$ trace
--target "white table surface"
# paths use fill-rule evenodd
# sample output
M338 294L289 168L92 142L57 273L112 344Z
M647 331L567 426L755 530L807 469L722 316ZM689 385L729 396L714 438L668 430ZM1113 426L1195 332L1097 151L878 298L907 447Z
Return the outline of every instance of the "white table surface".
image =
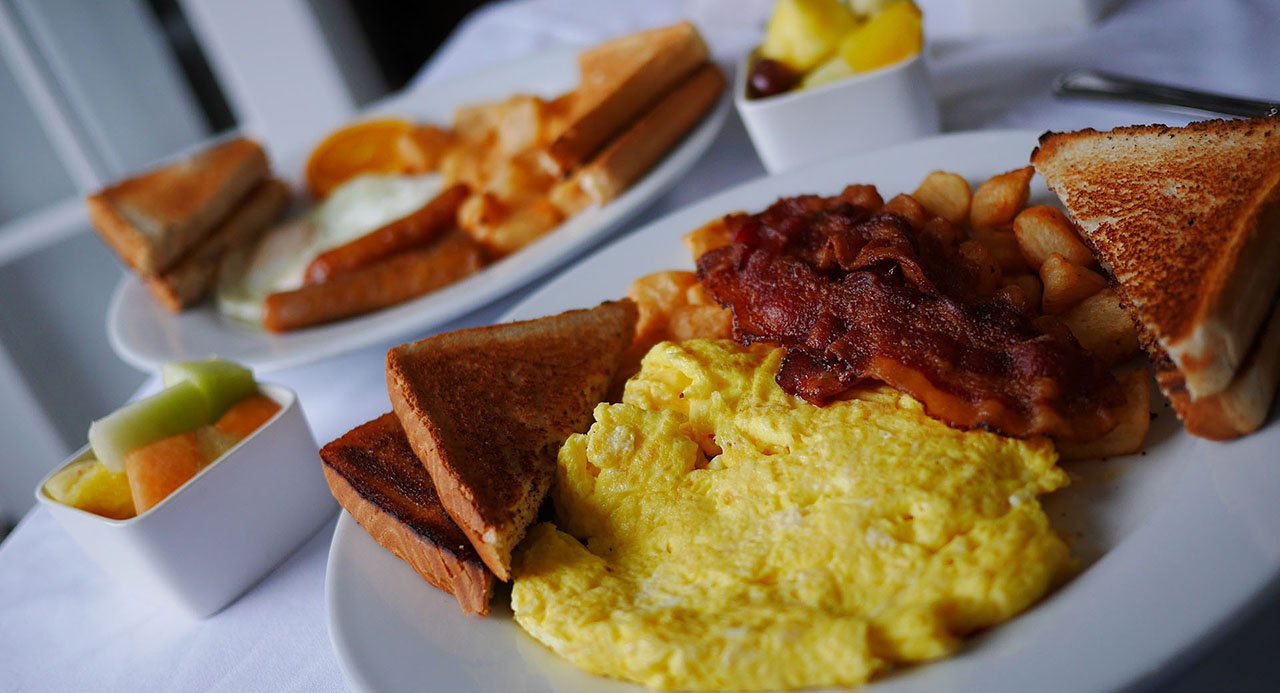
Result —
M238 602L206 621L190 621L144 603L101 576L46 512L36 508L0 546L0 691L156 690L207 691L346 691L346 686L330 646L324 615L324 570L333 523L329 523ZM1146 107L1060 101L1048 94L1049 79L1068 67L1089 66L1247 96L1280 98L1280 3L1273 1L1136 0L1122 3L1097 25L1070 32L978 41L935 24L930 59L946 130L1010 127L1060 130L1147 122L1184 123L1189 116ZM687 17L699 23L718 61L729 66L757 39L771 0L530 0L493 5L465 22L408 88L427 89L431 82L563 44L588 44L608 36ZM1208 690L1280 691L1280 589L1272 589L1223 631L1140 685L1140 689L1185 693ZM318 440L324 442L389 409L382 373L385 343L327 361L270 375L268 379L296 389ZM764 173L735 115L703 161L676 187L615 237L717 190ZM520 293L443 327L440 331L492 322L519 299ZM957 0L923 1L932 18L956 11Z

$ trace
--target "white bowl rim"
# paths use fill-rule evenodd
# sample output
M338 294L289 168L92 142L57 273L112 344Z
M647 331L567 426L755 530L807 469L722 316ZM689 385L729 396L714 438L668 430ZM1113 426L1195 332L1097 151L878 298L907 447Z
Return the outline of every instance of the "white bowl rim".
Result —
M804 89L793 89L769 96L757 98L749 98L746 93L749 74L749 67L759 50L758 46L747 52L739 63L735 77L734 98L738 108L746 108L753 109L785 105L808 96L840 88L847 88L896 71L903 70L925 58L923 48L910 56L891 64L866 72L859 73L828 83Z
M159 502L143 512L127 519L116 519L107 517L56 501L47 495L44 487L52 477L73 463L78 461L91 451L91 446L87 443L72 454L52 470L39 482L34 492L37 502L73 512L111 525L124 526L137 522L149 516L158 509L165 506L213 468L240 450L247 442L256 437L278 420L289 410L297 405L297 396L294 391L284 386L271 383L258 382L259 392L267 395L282 405L278 410L249 435L238 441L221 455L203 467L191 478L175 489ZM284 400L270 395L271 391L282 395Z

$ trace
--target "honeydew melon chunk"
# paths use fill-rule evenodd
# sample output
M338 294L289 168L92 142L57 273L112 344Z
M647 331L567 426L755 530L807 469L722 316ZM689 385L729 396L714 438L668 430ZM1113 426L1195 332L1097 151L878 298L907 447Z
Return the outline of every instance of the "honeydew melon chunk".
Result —
M182 382L189 382L198 388L208 400L210 421L216 421L234 404L258 391L258 387L251 370L230 361L215 358L201 361L175 362L165 364L162 368L162 378L165 385L170 386Z
M190 381L183 381L162 390L156 394L129 404L104 417L93 422L90 427L88 437L95 456L110 471L119 472L124 470L125 455L130 451L159 439L191 431L211 422L209 400L203 391Z

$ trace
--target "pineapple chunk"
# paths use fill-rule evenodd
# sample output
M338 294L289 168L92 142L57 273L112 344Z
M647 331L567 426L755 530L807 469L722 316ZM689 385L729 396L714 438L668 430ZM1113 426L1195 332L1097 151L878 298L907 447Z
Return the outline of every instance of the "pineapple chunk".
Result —
M850 10L838 0L778 0L766 28L764 40L760 48L760 56L778 61L799 72L806 72L820 64L833 54L843 37L856 27L856 19Z
M838 81L857 74L841 56L836 55L807 74L801 82L800 88L810 88Z
M859 72L874 70L902 61L918 53L923 45L922 17L920 11L911 0L899 0L889 5L844 39L839 46L839 54L851 68Z
M57 502L112 519L122 520L136 516L135 509L127 477L123 472L112 472L96 459L86 458L71 463L48 479L44 487L44 493Z

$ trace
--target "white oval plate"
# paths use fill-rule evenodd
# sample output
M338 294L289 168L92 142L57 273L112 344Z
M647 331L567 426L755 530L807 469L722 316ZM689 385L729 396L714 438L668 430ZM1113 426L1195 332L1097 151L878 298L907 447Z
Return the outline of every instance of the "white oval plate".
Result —
M522 250L451 286L387 309L329 324L278 335L225 317L208 301L175 316L154 302L145 286L131 273L115 289L107 318L110 343L122 360L149 372L165 362L215 355L249 365L260 372L298 365L430 328L481 307L544 274L639 211L663 193L697 161L714 140L731 106L727 94L703 122L641 180L606 206L586 210ZM557 50L506 64L385 101L363 115L394 114L431 122L451 122L457 106L502 98L518 92L552 96L573 87L577 82L576 50ZM297 188L308 151L295 151L283 156L273 155L273 167Z
M1280 458L1280 427L1274 419L1259 433L1230 444L1195 439L1182 431L1171 411L1160 404L1144 455L1065 465L1075 480L1071 487L1044 499L1050 518L1072 541L1083 572L1020 617L971 640L955 657L897 672L868 686L868 691L905 693L947 691L1112 691L1143 681L1222 630L1280 570ZM383 550L344 512L335 532L328 561L326 590L329 630L339 662L354 687L361 690L522 691L635 690L639 688L582 674L525 635L510 618L506 591L495 598L495 615L483 620L463 616L453 598L427 585L402 562ZM761 209L780 196L806 192L834 194L848 182L875 182L885 196L912 190L927 173L938 168L956 171L973 182L1024 164L1037 141L1035 132L985 132L940 137L747 183L649 225L597 253L542 287L504 317L514 320L546 315L622 296L633 278L652 271L693 266L679 239L686 232L727 211ZM1052 199L1041 185L1032 195L1046 201Z

